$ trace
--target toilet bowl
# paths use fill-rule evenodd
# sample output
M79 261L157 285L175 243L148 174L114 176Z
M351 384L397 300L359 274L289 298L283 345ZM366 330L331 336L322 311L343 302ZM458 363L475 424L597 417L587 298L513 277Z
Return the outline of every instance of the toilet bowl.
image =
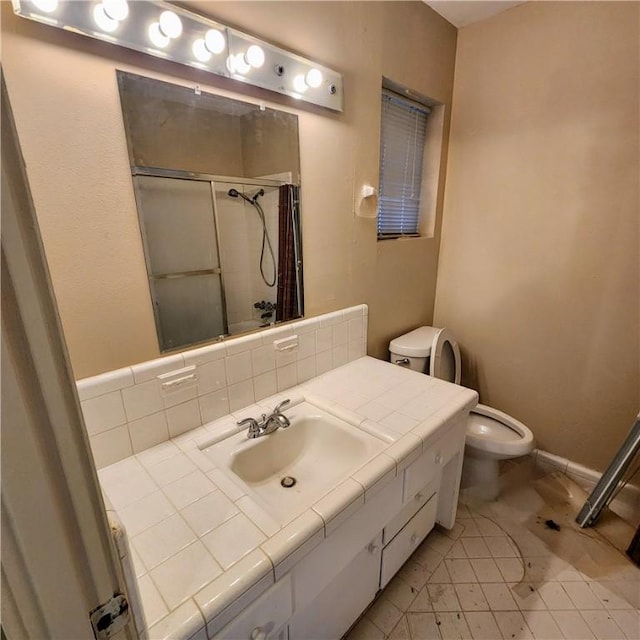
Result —
M462 482L462 488L473 488L474 495L486 500L495 500L499 494L499 460L526 455L533 451L534 441L532 432L523 424L507 414L479 403L468 415ZM461 372L461 359L458 345L449 330L432 327L421 327L390 341L389 348L391 362L456 384L460 384Z

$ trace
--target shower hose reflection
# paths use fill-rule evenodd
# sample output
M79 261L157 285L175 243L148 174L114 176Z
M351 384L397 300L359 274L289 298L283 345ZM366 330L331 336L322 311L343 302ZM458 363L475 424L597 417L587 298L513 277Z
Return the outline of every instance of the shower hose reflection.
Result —
M265 215L263 210L257 199L265 194L264 189L259 189L251 199L237 190L233 188L228 191L229 196L235 198L241 197L255 208L261 220L263 230L261 252L259 265L261 276L267 286L272 287L276 284L277 275L276 272L276 263L274 253L266 225ZM271 279L266 277L264 268L265 246L268 248L272 262L272 275Z

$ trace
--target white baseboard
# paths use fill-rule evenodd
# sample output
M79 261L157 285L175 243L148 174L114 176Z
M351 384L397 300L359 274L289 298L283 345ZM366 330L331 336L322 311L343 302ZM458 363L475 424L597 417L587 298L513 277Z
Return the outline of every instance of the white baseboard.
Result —
M551 471L560 471L569 477L584 490L590 493L601 477L601 473L569 460L539 449L534 449L531 454L537 467ZM609 506L615 513L635 526L640 520L640 487L628 483L618 494Z

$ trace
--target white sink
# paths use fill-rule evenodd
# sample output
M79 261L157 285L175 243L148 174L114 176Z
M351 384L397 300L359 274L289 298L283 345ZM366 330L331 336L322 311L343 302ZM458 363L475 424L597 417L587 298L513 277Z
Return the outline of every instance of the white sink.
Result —
M321 497L387 446L383 441L307 402L303 402L282 412L290 419L291 426L285 429L281 428L268 435L253 439L246 438L246 429L202 450L215 464L246 490L268 513L282 524L288 522L313 504ZM282 478L294 478L295 484L290 487L282 487Z

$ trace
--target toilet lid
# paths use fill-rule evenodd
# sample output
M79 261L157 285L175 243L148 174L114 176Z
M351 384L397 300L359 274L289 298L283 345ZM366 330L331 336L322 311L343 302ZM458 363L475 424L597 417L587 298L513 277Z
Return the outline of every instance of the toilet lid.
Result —
M429 357L432 349L433 340L439 331L439 329L429 326L424 326L413 330L396 338L389 343L389 351L393 354L407 357Z
M436 333L433 339L431 350L430 370L429 372L431 376L458 384L460 383L461 375L461 360L459 346L448 329L443 328Z

